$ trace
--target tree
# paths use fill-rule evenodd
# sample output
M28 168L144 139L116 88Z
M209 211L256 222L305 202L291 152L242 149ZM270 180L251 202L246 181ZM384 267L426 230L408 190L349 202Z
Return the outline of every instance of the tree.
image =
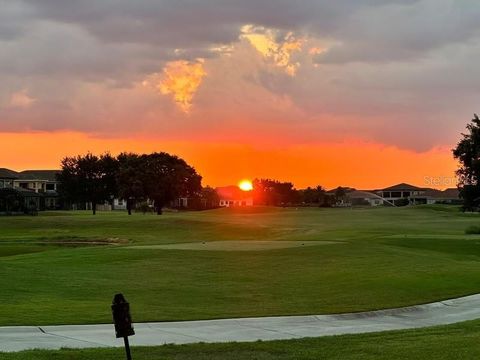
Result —
M463 209L470 211L478 209L480 196L480 185L479 181L480 177L480 119L476 113L471 122L466 127L468 131L466 134L462 133L462 138L458 143L456 147L452 150L454 158L458 160L460 165L456 172L458 179L458 186L460 193L460 195L464 202Z
M62 160L62 170L58 176L60 183L60 192L67 201L74 202L92 203L92 211L95 216L96 212L96 205L102 202L111 201L117 192L116 181L116 175L118 167L118 161L107 153L99 157L89 153L85 156L67 157Z
M255 179L253 182L253 188L254 200L256 204L275 206L284 206L296 203L299 201L299 194L291 182L281 182L276 180L266 179Z
M305 189L301 190L301 198L303 203L306 204L315 204L319 206L324 206L325 202L326 193L325 189L321 186L318 186L314 188L308 187Z
M162 152L141 156L145 172L144 176L145 194L148 198L154 201L155 209L158 215L162 214L162 208L167 204L177 198L183 196L198 196L201 190L201 176L181 158Z
M116 178L119 196L126 201L127 210L129 215L132 215L132 210L136 205L138 201L144 200L145 196L145 188L144 183L146 178L145 169L144 158L134 153L122 153L117 158L119 164L118 171Z
M200 196L201 202L201 207L205 209L209 209L216 208L219 206L220 199L218 194L215 189L212 188L208 186L202 188Z
M337 187L339 188L335 189L335 200L337 204L341 204L342 203L346 200L347 188L341 187Z

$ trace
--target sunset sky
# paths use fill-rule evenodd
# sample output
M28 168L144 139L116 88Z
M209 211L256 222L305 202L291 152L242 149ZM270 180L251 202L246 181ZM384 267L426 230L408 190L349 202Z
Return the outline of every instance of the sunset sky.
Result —
M82 0L0 0L0 166L17 170L59 167L61 157L75 154L130 151L142 152L167 151L185 158L204 178L203 184L215 186L233 184L244 178L267 177L292 181L298 187L322 185L328 188L339 185L368 189L404 182L442 188L455 186L454 173L456 166L450 152L475 111L480 111L480 26L480 3L475 0L311 0L295 1L273 0L170 0Z

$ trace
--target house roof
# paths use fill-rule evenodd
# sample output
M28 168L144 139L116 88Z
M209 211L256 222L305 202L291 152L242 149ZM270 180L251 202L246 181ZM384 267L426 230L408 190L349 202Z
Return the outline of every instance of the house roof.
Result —
M0 178L11 179L17 179L19 176L20 175L16 172L12 170L5 168L0 168Z
M352 199L382 199L377 195L367 191L363 191L355 190L348 193L347 196L348 197Z
M232 185L233 186L218 187L215 189L218 195L221 200L243 200L247 199L252 198L252 191L245 191L241 190L238 186Z
M431 189L427 189L426 191L426 195L434 199L454 199L456 200L460 198L460 197L458 189L454 188L448 188L448 189L441 191L442 190Z
M26 170L19 173L18 174L20 179L27 180L36 180L53 181L57 181L56 179L56 175L61 171L59 170Z
M357 189L350 187L346 187L341 186L334 188L327 191L325 192L328 194L335 194L337 190L341 188L342 189L347 193L351 192L356 190Z
M382 191L418 191L423 190L425 189L421 188L405 183L401 183L382 189L379 190Z

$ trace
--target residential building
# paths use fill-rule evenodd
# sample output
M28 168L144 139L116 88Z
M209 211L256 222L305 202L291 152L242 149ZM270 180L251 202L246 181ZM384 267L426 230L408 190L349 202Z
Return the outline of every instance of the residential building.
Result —
M238 186L233 185L231 186L219 187L215 189L218 195L219 199L219 207L240 207L253 206L253 196L252 191L245 191L241 190Z
M50 210L59 209L61 205L58 192L58 182L56 178L57 170L27 170L19 172L4 168L0 168L0 189L9 189L18 190L15 197L22 198L28 198L28 204L31 208L35 207L37 211L40 210ZM8 193L4 190L4 194ZM11 190L9 193L12 194Z
M376 194L382 197L384 200L395 204L403 201L406 204L424 204L447 203L459 203L460 199L458 189L454 188L450 188L442 191L440 190L429 188L422 188L404 183L395 185L380 190L376 190Z
M376 191L377 195L378 195L387 201L394 203L394 202L405 199L415 201L416 199L419 203L425 200L426 202L426 189L417 187L409 184L403 183L395 185L382 189Z
M358 206L377 206L381 205L394 206L410 205L431 204L441 203L446 204L460 204L461 202L458 189L454 188L449 188L444 191L430 188L422 188L412 185L404 183L400 183L386 188L374 190L358 190L347 187L342 187L344 194L341 198L336 199L335 206L339 207ZM327 192L328 195L333 196L338 192L338 188Z
M346 194L345 198L347 203L351 206L377 206L384 205L384 199L378 195L373 193L374 192L366 191L352 190Z

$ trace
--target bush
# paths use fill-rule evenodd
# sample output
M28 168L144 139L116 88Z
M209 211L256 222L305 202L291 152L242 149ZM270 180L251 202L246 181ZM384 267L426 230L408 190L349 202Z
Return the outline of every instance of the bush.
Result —
M465 234L471 235L472 234L480 234L480 226L476 225L472 225L474 226L470 226L465 230Z

